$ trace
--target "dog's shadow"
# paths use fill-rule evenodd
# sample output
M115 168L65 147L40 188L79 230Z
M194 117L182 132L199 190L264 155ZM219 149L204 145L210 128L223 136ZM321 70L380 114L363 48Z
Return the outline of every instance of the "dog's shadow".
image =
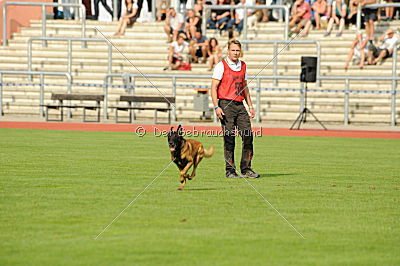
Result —
M214 188L186 188L183 190L198 191L207 191L218 190L220 189Z

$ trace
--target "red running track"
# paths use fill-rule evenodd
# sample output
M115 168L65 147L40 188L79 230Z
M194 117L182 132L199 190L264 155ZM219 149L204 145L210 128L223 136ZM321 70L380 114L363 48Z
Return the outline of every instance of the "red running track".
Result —
M141 134L164 134L169 131L171 125L151 125L129 124L113 124L91 123L73 123L51 122L0 122L0 128L25 129L37 129L58 130L81 131L95 131L118 132L131 132ZM375 131L353 130L320 130L312 129L292 130L280 128L257 128L253 128L255 135L272 136L296 136L319 137L334 137L357 138L395 139L400 139L400 132L392 131ZM199 134L220 134L222 129L218 126L187 126L183 125L184 129L188 132L194 135Z

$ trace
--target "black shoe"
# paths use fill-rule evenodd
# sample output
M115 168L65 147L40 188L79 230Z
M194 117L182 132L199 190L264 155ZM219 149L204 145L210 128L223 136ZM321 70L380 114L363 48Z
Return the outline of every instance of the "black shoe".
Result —
M226 174L226 178L242 178L242 176L237 175L236 172L231 172L233 173L228 173Z
M247 169L247 170L244 171L246 172L242 172L242 177L247 178L259 178L260 176L260 175L256 173L251 169Z

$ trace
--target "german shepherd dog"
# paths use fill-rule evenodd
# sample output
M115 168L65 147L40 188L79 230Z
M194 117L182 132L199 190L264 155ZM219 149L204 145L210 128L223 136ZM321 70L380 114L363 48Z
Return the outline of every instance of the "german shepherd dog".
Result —
M186 179L191 180L193 179L196 173L196 169L198 165L204 157L208 158L212 156L213 154L214 147L211 145L209 150L205 150L201 142L191 139L184 139L182 135L182 128L179 124L177 131L173 131L173 127L172 126L168 135L168 142L171 154L171 158L180 170L180 180L181 184L177 190L182 190L186 183ZM187 173L191 166L194 166L190 177Z

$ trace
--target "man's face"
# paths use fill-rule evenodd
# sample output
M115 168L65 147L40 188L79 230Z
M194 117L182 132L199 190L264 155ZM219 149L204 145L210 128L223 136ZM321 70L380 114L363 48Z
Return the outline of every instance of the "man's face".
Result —
M240 49L239 45L235 44L231 44L229 48L228 49L228 55L231 60L235 62L237 62L237 61L239 58L241 51L241 47Z
M171 9L171 16L174 17L176 16L176 11L173 9Z
M177 38L179 39L177 41L180 46L183 42L184 40L181 36Z
M201 33L200 32L196 32L195 35L196 39L200 40L201 38Z
M240 0L241 3L244 4L246 3L246 0Z
M387 34L388 38L392 38L394 36L394 32L392 30L388 30L390 31L387 31Z

